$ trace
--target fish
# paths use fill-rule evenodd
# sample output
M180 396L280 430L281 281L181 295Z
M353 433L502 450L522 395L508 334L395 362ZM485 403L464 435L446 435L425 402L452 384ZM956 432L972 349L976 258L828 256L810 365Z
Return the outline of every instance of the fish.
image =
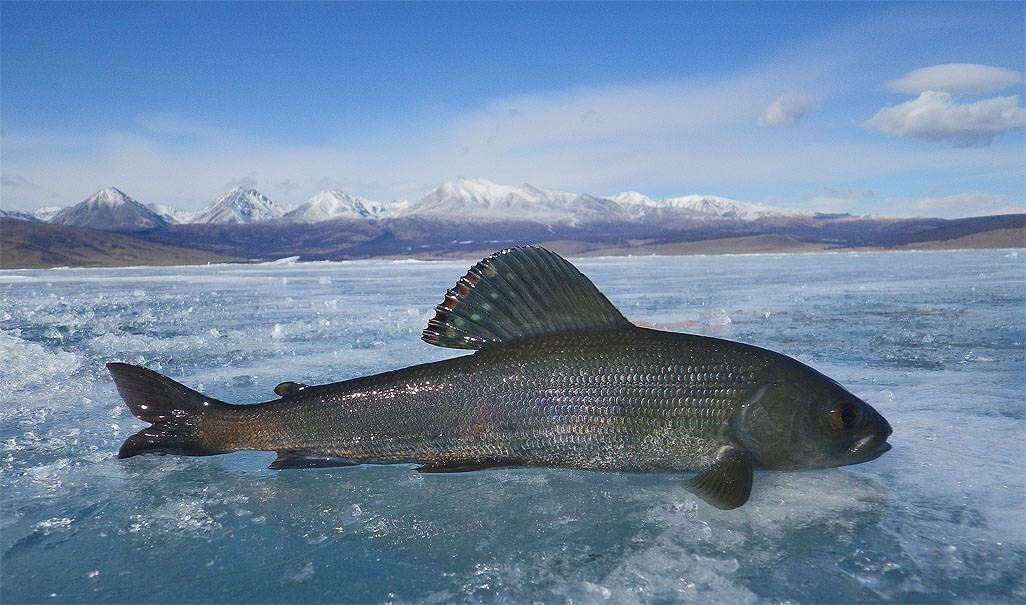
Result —
M711 506L730 511L749 501L755 469L782 470L836 467L871 461L890 449L891 425L874 408L819 371L788 356L761 347L718 338L639 327L631 322L570 262L543 247L523 246L498 251L473 266L445 295L421 336L428 344L474 353L330 384L312 385L287 380L274 387L276 398L261 403L237 405L214 399L147 368L120 362L106 364L120 395L136 417L151 424L123 442L118 458L150 453L204 456L247 450L277 452L272 469L339 467L363 464L415 464L420 473L455 473L502 467L545 467L622 472L695 473L684 485Z

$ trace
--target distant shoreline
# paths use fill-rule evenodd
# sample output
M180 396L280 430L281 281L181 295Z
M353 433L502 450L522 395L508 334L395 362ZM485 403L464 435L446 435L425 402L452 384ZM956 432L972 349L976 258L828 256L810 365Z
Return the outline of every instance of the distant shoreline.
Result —
M240 265L303 264L319 262L339 262L372 260L433 262L456 261L474 262L498 249L512 245L506 243L418 253L409 252L377 255L354 255L339 259L298 259L282 263L282 259L248 259L142 240L131 235L61 227L54 227L72 240L41 241L37 238L27 237L25 242L14 241L9 229L11 220L4 220L3 248L0 252L0 271L45 269L180 267L215 265L223 266ZM584 258L781 255L998 250L1015 251L1026 250L1026 231L1018 229L996 229L954 238L904 244L897 246L832 246L818 242L802 242L787 236L769 235L717 238L691 242L641 243L634 245L607 245L571 240L559 240L530 242L569 257ZM103 233L103 242L78 242L73 240L80 232ZM68 247L68 252L46 249ZM79 247L86 248L84 253L75 255Z
M299 261L340 261L372 258L436 260L479 259L501 248L530 243L542 246L564 256L659 256L917 250L1026 248L1026 214L954 219L921 219L901 221L811 219L753 222L721 221L672 226L613 224L592 224L576 227L523 222L481 223L398 221L375 223L342 221L313 225L256 224L233 226L188 225L127 232L0 218L0 269L70 267L179 266L218 263L254 263L294 257Z

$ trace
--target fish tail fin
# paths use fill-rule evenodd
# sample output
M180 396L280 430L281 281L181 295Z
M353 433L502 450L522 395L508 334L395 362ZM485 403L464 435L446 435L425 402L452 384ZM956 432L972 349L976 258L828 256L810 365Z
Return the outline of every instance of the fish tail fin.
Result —
M202 444L200 422L202 417L209 412L228 408L229 404L207 397L163 375L139 366L123 363L108 363L106 367L112 376L119 393L136 418L152 423L149 427L128 438L119 450L118 458L127 458L148 452L196 456L212 455L225 452Z

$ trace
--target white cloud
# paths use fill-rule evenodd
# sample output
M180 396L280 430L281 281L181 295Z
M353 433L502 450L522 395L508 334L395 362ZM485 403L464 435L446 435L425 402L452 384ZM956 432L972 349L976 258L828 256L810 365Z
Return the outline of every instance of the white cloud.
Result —
M0 177L0 187L15 189L38 189L40 185L26 179L23 175L3 173Z
M896 136L949 141L959 147L988 146L996 135L1026 129L1026 110L1018 106L1018 96L1006 96L969 103L956 103L952 94L945 92L927 91L920 94L917 98L893 107L884 107L865 123L868 127Z
M224 140L232 137L232 132L173 114L161 113L138 115L133 122L142 132L164 138L170 141L211 141Z
M963 192L944 196L930 196L912 200L891 198L887 202L920 210L923 214L948 217L961 217L986 214L1026 213L1026 204L1019 202L1013 202L1008 195L995 194L982 192Z
M803 117L819 108L819 99L812 95L796 92L790 92L777 97L764 111L759 118L759 124L766 126L791 125L796 123Z
M933 66L914 70L897 79L887 83L887 88L894 91L916 95L928 91L946 92L956 95L981 95L1001 91L1023 82L1023 73L1009 69L977 64L952 63Z
M717 82L641 83L635 85L582 88L546 93L523 95L495 101L458 119L446 129L446 133L465 154L521 150L568 144L588 144L667 137L686 132L709 131L736 123L754 108L750 99L762 93L774 76L755 74Z
M821 191L806 191L801 194L807 208L814 211L838 212L856 210L861 201L877 196L877 192L869 189L838 189L830 187L824 187Z

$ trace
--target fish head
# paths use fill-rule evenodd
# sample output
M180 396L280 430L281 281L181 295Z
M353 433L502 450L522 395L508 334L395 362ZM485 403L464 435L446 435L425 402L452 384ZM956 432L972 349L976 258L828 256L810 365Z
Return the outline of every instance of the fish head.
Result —
M737 411L731 421L735 436L751 453L761 466L772 469L826 468L860 463L875 459L891 448L887 440L893 430L886 419L870 405L848 391L835 381L788 357L787 363L768 380L757 387L746 402Z

